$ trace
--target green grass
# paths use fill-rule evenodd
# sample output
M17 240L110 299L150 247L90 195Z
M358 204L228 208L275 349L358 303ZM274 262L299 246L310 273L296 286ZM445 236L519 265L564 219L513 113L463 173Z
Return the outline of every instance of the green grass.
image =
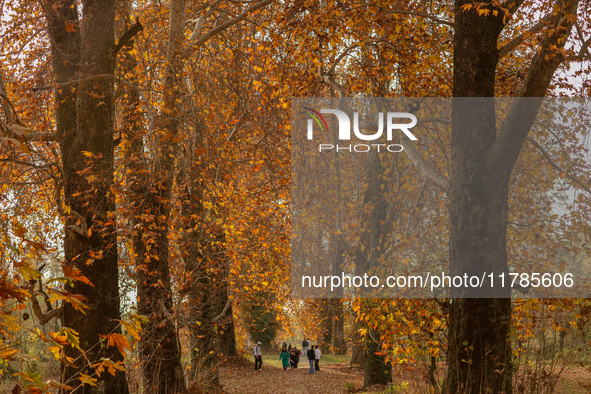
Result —
M321 358L321 363L328 364L337 363L348 362L351 356L346 354L344 355L335 355L329 354L327 355L322 355Z

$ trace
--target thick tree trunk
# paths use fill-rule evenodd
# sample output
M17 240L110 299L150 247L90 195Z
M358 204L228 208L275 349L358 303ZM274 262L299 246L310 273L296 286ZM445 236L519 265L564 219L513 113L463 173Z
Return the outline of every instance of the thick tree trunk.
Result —
M356 263L356 275L362 275L379 266L379 261L383 251L387 249L384 233L385 223L387 222L388 202L385 197L389 192L388 184L384 176L385 170L378 154L370 156L368 165L369 185L364 198L364 203L368 205L369 219L368 217L369 228L365 229L361 237L361 243L365 248L357 248ZM392 367L390 363L386 362L385 357L375 353L381 351L380 333L376 331L371 332L367 326L368 333L364 340L365 354L365 364L364 387L376 384L389 384L392 380ZM370 307L372 301L368 301L363 308L367 311Z
M190 251L187 260L188 271L191 272L191 282L189 286L189 328L190 332L192 381L194 385L198 385L200 390L219 386L219 380L218 359L219 351L217 343L218 335L215 324L213 320L217 314L220 302L216 298L219 294L219 283L214 282L212 277L216 268L210 256L217 252L210 247L205 249L205 253L202 252L201 245L210 245L209 241L202 244L197 234L189 235L187 245Z
M203 262L198 262L193 270L193 276L195 280L191 286L190 297L191 310L190 314L191 362L194 384L199 385L201 389L219 386L218 355L218 349L216 345L216 341L217 337L214 324L212 323L215 313L213 298L215 297L215 291L210 280L208 272L208 264Z
M364 388L373 385L386 385L392 382L392 364L385 361L385 356L380 354L381 348L380 344L378 343L379 339L368 334L365 338L365 353L364 376Z
M128 140L129 144L125 159L127 166L131 171L128 180L128 189L132 191L130 204L134 215L131 221L133 229L132 241L138 286L138 312L148 317L149 321L143 327L140 349L144 389L148 393L170 393L182 391L185 387L180 359L180 348L175 323L172 319L173 308L171 284L168 263L168 223L170 219L169 200L164 196L158 194L162 191L148 186L153 182L144 155L143 132L144 128L142 120L139 116L139 90L128 88L122 99L122 125L120 138ZM119 54L124 72L130 76L132 83L136 83L134 69L137 62L129 48L123 47ZM131 14L131 3L122 4L127 17Z
M508 178L502 184L491 184L487 178L486 154L496 140L495 110L493 98L454 101L452 116L452 173L450 197L450 267L452 275L479 275L484 272L507 272L506 236L507 218ZM447 393L511 393L511 358L509 333L511 321L510 291L502 290L487 295L500 298L468 299L458 298L472 294L455 294L450 306L447 371L445 389ZM465 12L461 7L465 1L456 1L454 48L454 97L494 97L495 72L497 61L497 39L502 27L502 14L496 17L481 18L476 11Z
M359 328L359 324L356 323L354 326L354 331L355 333L353 337L351 351L351 357L349 361L350 364L365 364L365 347L362 339L358 332Z
M169 264L169 230L172 190L175 170L174 161L179 149L175 140L181 126L179 111L183 88L181 77L182 61L180 57L184 36L186 0L173 0L171 3L167 61L163 86L164 100L156 150L151 168L143 171L143 187L137 195L138 200L137 213L134 219L144 232L150 232L154 236L146 238L141 234L134 236L134 246L138 263L138 309L140 313L148 316L150 320L143 328L140 351L143 367L143 379L148 393L160 394L179 392L185 388L181 359L181 353L173 314L172 291Z
M183 237L186 271L191 274L186 290L188 297L187 308L191 355L191 385L197 386L197 390L217 389L219 385L218 355L220 354L220 341L229 353L236 351L231 307L226 309L225 316L214 322L215 318L221 314L228 300L227 285L225 281L225 257L223 251L223 236L218 239L211 234L221 233L214 228L206 228L203 199L204 195L202 176L203 168L192 154L195 149L190 149L187 155L187 170L183 173L185 186L182 201L182 212L184 232ZM201 124L201 130L196 130L195 146L201 146L201 133L205 127Z
M456 0L454 28L454 100L452 112L452 142L451 146L452 174L450 185L450 270L452 275L492 275L497 279L499 274L508 272L506 241L508 217L508 193L511 174L524 141L532 125L541 100L515 99L509 112L498 131L496 126L494 101L496 64L498 60L498 36L503 27L504 13L489 2L480 5L498 14L481 15L471 0ZM452 289L450 304L447 371L443 390L447 394L464 393L512 393L512 368L510 339L511 317L510 289L497 286L491 289L491 283L485 281L479 294L465 289ZM562 57L556 54L555 48L564 46L575 18L565 18L566 14L576 15L577 1L567 3L558 2L552 19L556 29L545 37L538 52L534 57L518 96L543 96ZM518 2L511 7L514 11L520 6ZM473 8L463 9L468 3ZM477 296L489 298L468 298Z
M180 350L175 323L173 319L174 314L169 266L169 229L168 224L170 219L169 196L163 196L157 191L144 186L144 192L136 195L140 202L136 206L136 218L147 218L133 221L138 234L133 237L133 243L138 275L138 312L149 318L149 322L142 326L140 353L142 362L144 386L147 393L162 394L179 392L185 389L182 366L180 360ZM145 237L145 233L153 233L153 237ZM149 183L149 179L143 179L144 185Z
M114 9L112 1L97 2L88 0L82 1L84 18L79 33L76 1L43 2L51 42L53 66L57 81L63 83L76 78L78 71L88 82L63 87L56 92L57 111L56 115L57 133L62 155L64 191L65 204L70 207L70 214L66 218L66 232L64 244L66 265L80 269L94 286L90 286L78 281L70 291L86 297L88 308L85 314L75 310L70 304L66 304L63 314L63 324L79 333L80 347L92 363L106 357L117 363L124 360L116 347L100 347L101 338L111 333L120 333L117 322L120 318L116 225L111 217L116 208L110 190L113 179L113 123L111 101L113 90L113 79L92 79L93 74L114 74L114 58L111 53L114 42ZM127 394L128 390L124 371L114 375L101 373L96 386L85 385L76 392L84 393L108 392L116 394ZM76 349L65 347L66 356L82 361L75 362L76 367L63 366L63 383L75 386L80 372L95 376ZM83 155L84 151L92 153L90 169L86 163L89 159ZM73 32L66 26L74 26Z

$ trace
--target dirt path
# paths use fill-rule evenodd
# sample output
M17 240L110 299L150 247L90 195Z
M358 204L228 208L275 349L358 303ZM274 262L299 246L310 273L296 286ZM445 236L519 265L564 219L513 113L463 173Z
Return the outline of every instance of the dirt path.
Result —
M301 394L305 393L324 394L346 394L345 387L348 382L354 384L357 389L361 388L363 381L363 371L349 367L344 363L339 363L324 365L320 364L321 372L308 375L309 364L300 364L300 369L284 371L282 368L263 362L262 371L254 371L254 363L249 363L239 359L229 361L223 365L220 371L220 377L225 393L230 394L244 394L248 393L267 394Z

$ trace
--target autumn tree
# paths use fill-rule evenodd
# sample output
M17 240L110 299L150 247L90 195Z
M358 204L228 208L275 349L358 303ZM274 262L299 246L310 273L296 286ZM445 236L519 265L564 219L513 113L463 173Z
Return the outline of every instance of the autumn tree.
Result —
M94 375L87 362L95 363L102 358L108 358L115 362L122 362L122 356L116 347L104 347L100 345L105 337L112 334L120 335L119 323L120 317L116 223L113 214L115 207L110 188L113 182L113 116L111 103L114 82L112 78L115 66L114 45L114 5L112 1L100 2L82 1L83 18L79 21L76 1L64 1L43 4L51 46L53 66L56 83L56 139L60 143L63 175L58 181L56 194L60 196L63 187L63 200L66 206L65 265L71 269L79 269L91 283L76 282L73 291L89 301L89 310L83 313L66 304L63 314L64 325L74 329L80 336L80 347L84 357L74 348L66 347L66 355L77 361L64 365L63 384L74 385L73 379L83 370L87 375ZM101 385L86 385L81 389L89 393L104 389L113 393L128 393L124 371L115 374L101 374ZM62 210L61 199L57 198L58 209Z
M512 106L499 129L491 119L495 118L494 100L485 98L495 96L495 77L499 59L498 40L507 20L520 8L522 2L508 2L503 5L489 2L478 6L468 1L456 1L454 17L454 97L473 97L454 103L451 152L452 172L448 191L450 198L450 268L453 275L485 271L499 273L508 272L507 252L508 192L512 171L535 118L542 99L527 99L527 97L544 97L557 68L565 58L562 52L578 13L578 1L554 3L549 15L549 25L529 66ZM498 289L489 295L496 298L462 298L471 294L456 293L450 308L447 369L444 392L480 393L483 389L496 393L512 393L512 366L509 334L511 327L511 296L507 289Z

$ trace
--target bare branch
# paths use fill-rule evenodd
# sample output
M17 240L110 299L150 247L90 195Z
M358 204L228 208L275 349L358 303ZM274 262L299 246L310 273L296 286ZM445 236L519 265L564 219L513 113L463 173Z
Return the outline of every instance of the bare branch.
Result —
M49 300L50 297L48 295L42 288L42 283L40 278L39 280L39 290L35 291L34 288L36 282L37 281L33 280L29 282L29 290L31 293L31 300L32 308L33 312L41 325L45 325L54 318L58 317L63 311L63 306L55 309L53 309ZM47 308L45 312L42 311L37 297L39 295L43 296L46 304Z
M219 315L212 319L212 322L215 322L223 318L225 315L228 309L231 305L231 300L232 299L228 298L227 302L222 311Z
M217 0L207 8L207 10L205 14L197 19L198 20L194 20L196 23L195 27L189 39L190 42L197 40L197 39L201 33L201 30L203 26L203 24L206 18L210 16L213 12L216 6L222 2L222 0Z
M591 37L587 40L584 39L582 30L579 24L577 23L575 24L577 31L577 32L581 41L582 45L578 55L574 56L570 56L569 55L568 60L572 60L581 61L584 59L585 55L589 55L591 58L591 54L589 51L589 47L591 44Z

